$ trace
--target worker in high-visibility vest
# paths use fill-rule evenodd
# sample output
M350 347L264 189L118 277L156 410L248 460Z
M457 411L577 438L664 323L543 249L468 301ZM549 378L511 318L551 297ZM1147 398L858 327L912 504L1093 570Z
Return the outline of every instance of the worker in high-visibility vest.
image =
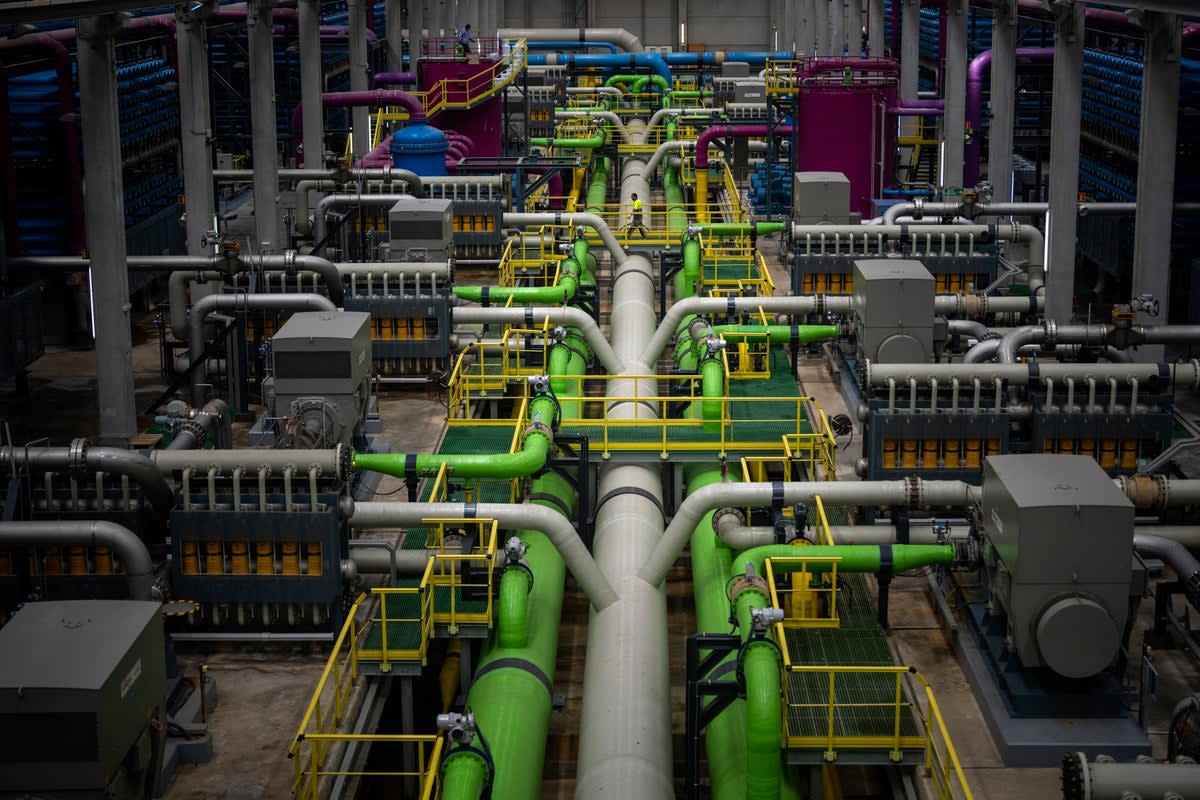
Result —
M636 193L631 194L632 208L627 227L627 236L635 230L639 231L642 238L646 237L646 229L642 220L642 216L643 204Z

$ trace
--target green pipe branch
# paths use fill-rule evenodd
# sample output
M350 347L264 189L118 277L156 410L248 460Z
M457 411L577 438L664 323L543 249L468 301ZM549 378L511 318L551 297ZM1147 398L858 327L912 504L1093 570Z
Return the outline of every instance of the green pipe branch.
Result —
M497 604L497 641L500 647L509 648L522 648L527 646L529 635L528 617L529 605L529 593L532 587L532 574L521 568L510 567L505 569L501 576Z
M530 144L538 147L564 149L594 149L605 144L607 137L606 130L601 126L591 137L578 138L534 137L530 139Z
M356 469L374 471L400 478L435 476L444 463L452 475L458 478L509 479L527 477L541 470L549 457L552 446L552 438L546 431L557 425L558 402L550 395L539 395L530 401L528 414L534 425L525 432L521 450L515 453L480 454L391 454L353 453L352 466Z
M753 638L750 609L771 607L770 599L765 591L752 587L741 590L734 599L735 614L744 644L740 658L746 697L746 800L773 800L779 798L783 782L782 757L782 688L781 683L782 661L779 649L775 643L765 638Z
M744 551L734 561L731 575L744 576L747 564L752 565L756 575L764 575L766 558L783 559L808 558L827 559L838 558L837 567L838 572L878 572L882 564L882 553L886 547L891 550L891 567L896 573L934 565L954 563L956 550L952 544L936 545L898 545L843 545L821 546L769 545ZM773 570L782 573L798 571L803 567L795 562L773 565ZM822 573L827 568L819 563L809 563L806 568L811 573Z
M760 235L783 232L787 230L790 224L786 222L757 222L753 223L700 223L693 226L702 235L718 238L730 238L739 236Z
M607 201L609 173L611 163L608 157L593 160L589 186L586 198L588 213L601 214Z
M840 328L836 325L718 325L712 327L713 333L724 339L735 341L766 336L772 344L802 344L839 338Z
M461 299L473 302L481 302L485 294L489 301L502 303L510 298L520 305L566 305L576 294L581 281L579 265L572 257L560 262L558 281L550 286L485 287L475 286L455 286L453 290L455 295Z
M642 94L648 84L652 84L665 92L670 91L670 85L662 75L654 74L640 76L634 81L631 88L633 94Z

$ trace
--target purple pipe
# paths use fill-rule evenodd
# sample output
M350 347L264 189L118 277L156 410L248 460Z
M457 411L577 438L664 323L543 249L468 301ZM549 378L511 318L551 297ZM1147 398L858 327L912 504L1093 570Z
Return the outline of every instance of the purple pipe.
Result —
M931 99L905 99L904 102L906 108L918 108L943 109L945 101L940 98L935 98Z
M966 100L966 123L972 134L965 147L963 181L965 186L974 186L978 184L981 155L982 97L985 78L990 71L993 54L991 49L976 56L969 65ZM1040 63L1053 62L1054 48L1017 48L1016 55L1018 61Z
M895 107L889 108L887 113L891 116L900 117L944 116L944 109L919 107Z
M389 85L415 85L417 81L416 72L381 72L374 75L372 79L374 85L377 87Z
M699 135L696 141L695 160L695 168L700 169L707 169L709 164L708 147L715 138L734 137L767 136L769 133L767 125L716 125L708 128ZM793 131L792 126L776 126L772 129L777 135L790 135Z

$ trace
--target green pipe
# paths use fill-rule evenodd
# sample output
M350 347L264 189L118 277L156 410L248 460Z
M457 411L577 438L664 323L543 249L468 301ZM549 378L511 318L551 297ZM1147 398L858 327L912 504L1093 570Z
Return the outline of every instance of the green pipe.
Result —
M881 553L885 547L890 547L893 568L897 573L932 565L953 563L955 556L954 546L950 544L940 545L892 545L888 546L858 545L809 546L771 545L751 549L743 552L734 561L731 575L744 575L747 564L752 564L756 574L763 575L766 558L841 558L837 565L838 572L878 572L881 565ZM798 564L792 563L772 567L778 572L784 573L802 569ZM808 564L809 572L821 572L824 568L820 565Z
M605 83L605 87L611 87L619 84L631 86L642 76L634 74L618 74L609 77Z
M752 639L751 609L770 607L770 599L766 592L757 588L747 588L738 593L735 599L735 612L744 645L741 658L746 697L746 749L747 753L746 800L775 800L779 798L783 782L782 767L782 720L781 655L775 644L766 639Z
M595 255L589 251L589 246L586 238L580 236L573 241L573 259L581 268L581 284L595 284L595 273L598 263Z
M730 608L726 585L732 568L733 552L720 541L712 527L712 512L706 514L693 532L690 541L691 568L694 591L696 626L697 632L714 633L729 633ZM704 735L712 797L716 800L741 800L745 797L746 775L746 703L736 701L709 723ZM693 464L684 468L689 494L722 480L719 468L708 464Z
M762 235L786 231L791 223L784 222L757 222L755 223L701 223L694 226L701 234L717 238L726 238L751 235L752 231L756 235Z
M713 333L727 340L745 339L752 336L759 337L766 334L772 344L807 343L837 338L841 333L838 325L718 325L712 327Z
M470 750L458 749L450 752L443 760L442 767L443 785L442 798L480 798L488 782L489 776L488 766L482 757Z
M591 354L584 337L574 328L568 330L561 343L555 345L550 349L548 369L552 391L560 400L561 412L564 419L579 419L582 415L582 377L565 377L566 376L582 376L586 371Z
M606 140L605 130L601 128L592 136L585 138L534 137L529 140L531 145L541 147L563 149L594 149L603 145Z
M597 214L602 212L607 199L608 187L608 179L610 163L609 158L605 157L593 161L591 177L587 194L587 212Z
M720 431L723 400L726 394L725 366L719 358L707 357L699 363L701 377L702 399L701 406L703 423L702 427L705 432L715 432Z
M419 454L411 458L417 477L430 477L436 475L442 464L446 464L450 472L457 478L511 479L529 476L537 472L545 465L552 446L551 438L540 428L533 428L525 433L521 450L515 453L481 454ZM351 456L354 469L374 471L400 478L408 477L410 454L377 454L356 452ZM549 428L557 424L557 403L551 396L541 395L530 401L528 413L530 420Z
M686 229L688 222L688 215L682 186L679 179L679 170L674 167L669 167L664 171L663 178L664 197L667 209L667 227L670 234L676 235L680 234Z
M666 93L671 87L663 76L656 74L639 76L632 85L632 94L642 94L647 84L652 83Z
M668 93L672 99L679 98L686 99L705 98L713 96L712 91L702 90L675 90Z
M490 641L467 697L467 703L490 746L495 769L490 796L507 800L536 800L540 796L548 727L552 709L549 685L554 680L565 573L565 566L554 545L542 533L522 530L518 536L527 545L526 561L534 578L528 597L527 637L525 647L506 647L497 637ZM478 800L484 788L470 773L474 769L468 761L461 764L454 752L443 764L443 800ZM550 471L533 482L532 492L557 498L568 510L574 507L574 492L563 477ZM559 508L555 501L535 500L546 507ZM508 570L505 575L523 570ZM459 769L469 774L460 777Z
M689 234L684 239L682 247L683 263L683 270L677 274L676 291L676 300L682 299L679 291L683 291L682 297L689 297L694 296L701 274L701 251L700 240L697 236ZM682 286L678 280L678 275L683 275Z
M522 568L506 568L501 576L497 606L497 640L500 646L506 648L522 648L528 645L528 627L529 593L531 586L531 574Z
M579 279L575 262L571 259L565 259L560 265L560 275L557 283L550 286L491 287L469 286L455 286L453 290L456 296L467 301L480 302L486 287L489 301L502 303L511 297L517 303L524 305L565 305L574 297L578 289Z

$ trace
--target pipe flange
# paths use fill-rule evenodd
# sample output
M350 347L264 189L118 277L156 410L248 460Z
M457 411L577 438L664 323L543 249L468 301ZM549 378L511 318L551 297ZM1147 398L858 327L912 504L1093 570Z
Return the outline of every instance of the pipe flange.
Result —
M540 433L548 438L552 443L554 438L554 433L551 427L541 422L531 422L522 433L521 439L523 440L533 433Z
M910 476L905 478L905 491L909 508L920 508L923 504L923 483L921 479L917 477Z
M287 277L294 277L298 271L296 263L297 257L297 251L293 249L284 250L283 257L284 272Z
M1193 358L1190 362L1193 369L1193 375L1194 377L1192 391L1200 391L1200 359Z
M176 437L185 432L192 434L202 446L205 436L205 427L200 423L193 419L187 419L177 423Z
M385 163L382 167L382 178L383 182L390 185L392 178L393 165L390 163Z
M718 509L712 516L711 526L715 531L723 517L732 516L736 519L738 526L746 526L746 516L738 509L730 507Z
M1084 800L1088 795L1086 786L1088 774L1088 768L1085 755L1081 751L1063 756L1061 764L1061 771L1062 791L1064 800Z
M76 475L81 475L85 473L87 468L87 458L88 444L85 438L80 437L71 441L68 448L67 463L67 467L68 471Z
M757 575L739 575L731 580L728 587L728 593L731 604L741 594L746 591L754 591L760 593L765 601L769 601L770 594L768 585L764 579Z
M346 476L350 474L352 467L352 462L353 454L352 450L343 443L338 443L335 447L335 461L337 473L335 477L340 482L344 480Z
M914 199L913 204L912 216L914 220L919 220L923 218L925 201L919 197Z
M1049 350L1054 348L1057 343L1058 327L1056 322L1051 319L1046 319L1043 324L1045 335L1043 342L1043 348Z

